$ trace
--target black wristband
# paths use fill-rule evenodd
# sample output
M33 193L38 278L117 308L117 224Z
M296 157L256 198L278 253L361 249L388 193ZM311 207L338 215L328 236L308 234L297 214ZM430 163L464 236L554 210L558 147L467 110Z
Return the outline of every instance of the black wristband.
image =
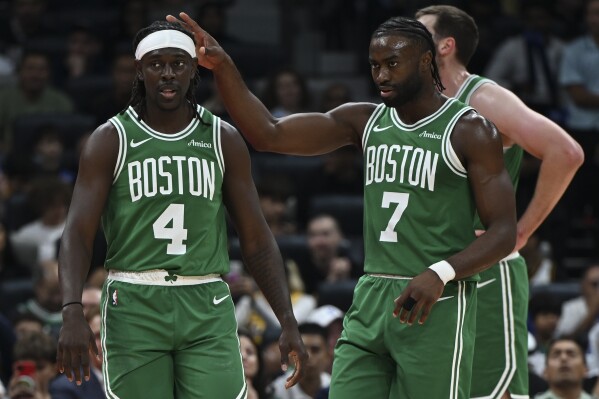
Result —
M82 306L82 302L78 301L72 301L74 302L69 302L63 305L62 304L62 309L63 309L68 306L74 304L78 304Z

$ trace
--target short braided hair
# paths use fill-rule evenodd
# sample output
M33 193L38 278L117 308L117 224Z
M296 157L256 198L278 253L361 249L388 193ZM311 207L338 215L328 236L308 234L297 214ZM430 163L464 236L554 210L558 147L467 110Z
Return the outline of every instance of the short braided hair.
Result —
M382 23L372 34L372 38L377 38L392 35L400 35L405 36L417 43L424 51L431 51L432 55L431 68L431 72L435 85L440 92L446 89L442 84L435 58L436 54L435 45L432 36L425 26L415 19L400 16L398 17L393 17Z

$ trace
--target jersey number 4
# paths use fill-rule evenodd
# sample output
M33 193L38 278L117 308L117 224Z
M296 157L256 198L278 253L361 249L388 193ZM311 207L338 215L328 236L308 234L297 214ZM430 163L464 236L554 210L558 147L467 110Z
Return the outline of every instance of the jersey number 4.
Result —
M409 194L405 193L389 192L384 192L382 200L382 208L389 208L391 204L397 204L397 205L387 225L385 230L381 231L380 237L380 241L385 242L398 242L398 237L395 229L403 213L408 206Z
M184 228L184 210L185 208L183 204L170 204L160 216L156 220L152 225L155 239L165 239L171 241L167 245L167 249L166 253L169 255L181 255L186 253L186 245L182 242L187 239L187 229Z

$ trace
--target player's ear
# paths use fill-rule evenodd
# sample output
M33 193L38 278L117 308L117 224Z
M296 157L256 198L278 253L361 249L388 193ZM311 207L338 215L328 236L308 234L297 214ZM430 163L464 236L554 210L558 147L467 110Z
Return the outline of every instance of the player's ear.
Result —
M136 79L140 81L143 81L143 76L142 69L141 60L135 60L136 74Z
M438 54L442 56L446 56L456 51L456 46L455 39L452 37L447 37L438 41L437 50Z

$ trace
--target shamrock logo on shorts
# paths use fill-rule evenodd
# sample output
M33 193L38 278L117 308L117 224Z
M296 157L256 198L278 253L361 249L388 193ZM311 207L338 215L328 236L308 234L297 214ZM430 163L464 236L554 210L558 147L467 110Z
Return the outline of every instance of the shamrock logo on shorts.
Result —
M167 276L165 276L165 281L169 282L170 281L172 283L176 281L178 277L173 273L169 271Z

